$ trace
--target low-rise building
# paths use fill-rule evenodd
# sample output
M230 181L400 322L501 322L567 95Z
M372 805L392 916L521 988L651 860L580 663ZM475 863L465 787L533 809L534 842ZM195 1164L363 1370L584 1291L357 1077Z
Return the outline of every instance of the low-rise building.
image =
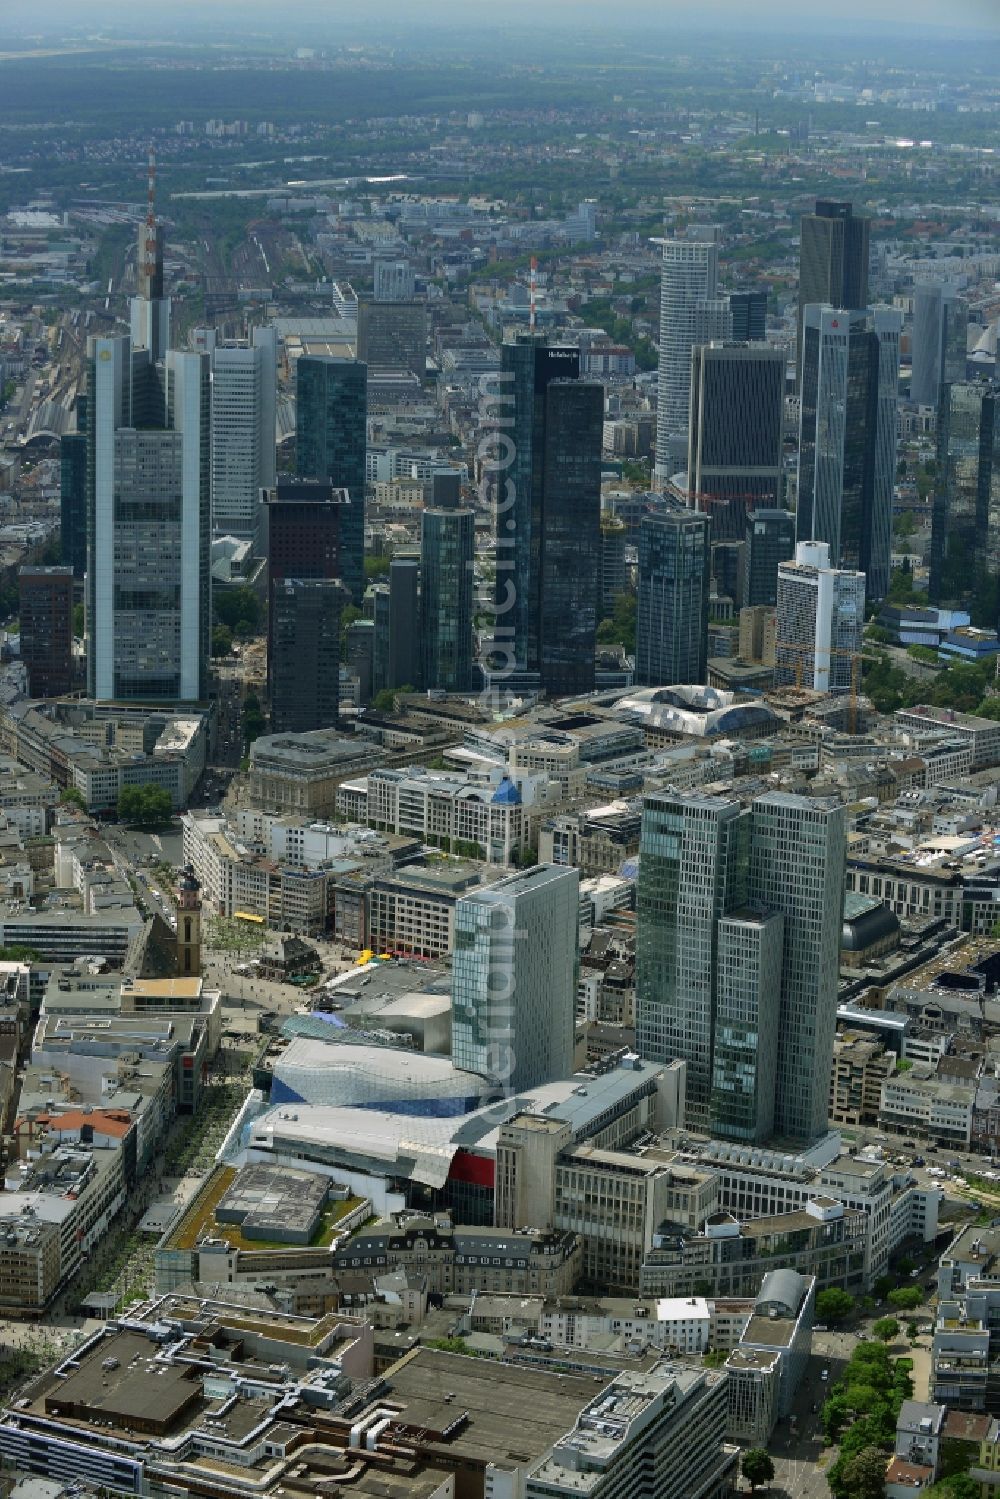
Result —
M921 1064L908 1071L887 1076L881 1085L879 1120L881 1126L963 1150L969 1149L976 1096L975 1082L969 1084L950 1081L939 1074L936 1068Z
M883 1084L895 1070L896 1056L871 1036L850 1030L837 1032L834 1045L829 1113L830 1125L856 1125L873 1123L877 1119L881 1105Z

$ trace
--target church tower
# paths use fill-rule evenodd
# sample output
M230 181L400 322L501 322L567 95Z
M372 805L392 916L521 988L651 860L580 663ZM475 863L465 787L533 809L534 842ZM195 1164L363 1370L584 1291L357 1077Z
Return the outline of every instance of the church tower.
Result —
M177 954L178 974L182 977L193 977L201 975L201 914L200 883L191 864L187 864L181 872L177 888L178 905L177 926Z

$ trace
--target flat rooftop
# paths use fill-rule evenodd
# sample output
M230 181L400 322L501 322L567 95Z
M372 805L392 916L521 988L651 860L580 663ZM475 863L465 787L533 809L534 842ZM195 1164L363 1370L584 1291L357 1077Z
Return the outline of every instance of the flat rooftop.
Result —
M384 1374L394 1403L402 1404L401 1421L439 1436L453 1456L477 1465L491 1463L505 1470L538 1460L575 1425L582 1409L592 1401L596 1391L595 1378L551 1373L420 1347L413 1350Z

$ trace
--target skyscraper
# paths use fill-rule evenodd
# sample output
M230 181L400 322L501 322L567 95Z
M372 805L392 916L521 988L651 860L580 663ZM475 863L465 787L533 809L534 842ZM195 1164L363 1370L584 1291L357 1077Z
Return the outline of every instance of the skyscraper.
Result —
M601 446L604 408L604 387L595 381L557 380L547 388L543 468L543 494L540 572L540 669L543 691L554 697L593 692L595 681L595 645L600 586L600 514Z
M20 651L28 675L28 692L31 697L47 698L61 696L70 692L73 686L73 569L67 566L23 566L18 571L19 593Z
M865 606L865 577L861 572L831 568L828 547L823 543L798 543L793 560L779 565L777 587L776 684L798 685L821 692L845 692L851 689L855 666L862 650Z
M371 369L389 369L409 371L423 381L426 376L427 348L427 308L423 301L375 300L360 298L358 306L358 358Z
M761 795L748 807L731 798L662 792L645 797L640 845L636 974L638 1050L651 1061L679 1057L687 1063L686 1124L754 1144L775 1135L804 1143L825 1133L836 1014L846 823L842 805L778 792Z
M710 588L709 519L680 505L672 510L643 517L640 525L635 670L636 683L648 686L704 683L707 666L708 604Z
M87 459L86 416L86 394L81 394L77 400L77 431L63 436L60 441L60 538L63 564L72 568L75 577L82 579L86 570Z
M272 675L271 664L275 648L273 599L276 587L287 579L342 579L341 550L346 518L354 504L349 491L336 488L330 481L281 478L272 490L265 491L259 519L259 552L267 558L271 608L268 612L268 643L269 683Z
M768 296L765 290L757 290L731 293L728 298L731 318L731 337L734 342L763 342L766 337L766 319Z
M295 577L277 581L271 589L271 637L273 644L269 665L272 732L298 733L333 726L338 721L341 612L349 596L339 579Z
M421 619L420 596L421 571L419 558L415 556L395 556L390 563L389 582L390 603L389 614L388 669L390 687L419 689L421 685Z
M929 593L932 604L961 604L971 599L982 573L1000 565L1000 387L991 382L962 382L943 387L937 425L937 470L933 503Z
M497 1093L513 1094L572 1074L578 956L579 908L579 871L542 864L460 897L455 906L455 946L452 969L452 1058L456 1067L488 1077Z
M421 629L423 645L423 686L459 694L471 688L473 646L473 605L475 520L474 511L460 506L453 507L432 507L424 511L421 520Z
M774 607L777 597L777 580L779 564L793 558L795 549L795 518L789 511L775 508L756 509L748 516L745 535L743 607L753 607L764 605Z
M819 1137L826 1131L836 1013L846 845L846 814L843 805L782 792L768 792L753 803L753 833L751 843L750 888L753 901L783 917L783 947L774 1126L777 1136L806 1141Z
M376 302L409 302L414 298L415 279L412 267L406 259L376 259L374 269L374 296Z
M865 571L869 597L884 598L889 585L897 438L897 395L902 315L894 309L878 308L870 313L809 305L804 311L798 487L797 541L822 541L829 544L833 566Z
M799 318L798 323L797 371L801 371L804 322L804 309L811 304L827 304L833 307L854 310L867 308L869 295L868 286L870 244L870 224L868 219L855 216L851 202L820 199L816 202L815 213L803 215L800 222Z
M213 329L195 329L195 347L210 355L212 368L212 533L252 539L261 491L273 487L276 475L276 446L275 427L277 343L274 327L254 328L249 341L219 343Z
M783 919L780 914L744 906L721 918L717 928L716 1006L712 1065L711 1126L712 1135L754 1143L764 1142L772 1135L777 1087L777 1067L783 955Z
M327 479L335 488L349 491L350 504L341 517L339 575L350 591L354 603L360 606L364 591L364 514L367 437L367 368L364 363L332 357L300 356L296 366L297 473L304 479Z
M938 407L944 385L965 381L966 373L968 313L967 304L950 287L938 282L924 282L915 287L912 338L912 369L910 397L916 404Z
M374 635L374 619L355 619L346 628L346 663L348 674L358 681L358 706L365 707L373 695Z
M211 620L210 575L210 378L206 356L171 351L158 363L149 349L135 349L127 336L91 338L88 347L88 555L87 578L88 690L98 700L195 701L206 697Z
M714 227L693 227L684 235L663 240L658 378L655 478L662 485L685 460L688 434L691 372L691 351L694 345L728 337L731 323L729 300L717 296L718 266L718 230Z
M686 1122L698 1129L710 1124L716 1006L716 960L717 924L723 915L744 905L747 893L749 818L735 801L713 796L682 796L664 791L645 797L640 840L640 876L638 886L636 971L637 1047L643 1057L661 1062L681 1057L687 1063Z
M512 459L502 476L497 509L496 576L496 651L520 671L540 675L547 692L584 692L593 687L595 631L599 584L600 471L603 412L603 387L579 380L579 350L574 347L552 347L529 335L502 344L500 387L502 433Z
M783 418L785 385L785 356L780 350L764 345L714 343L694 346L691 353L690 423L687 460L688 486L693 505L711 517L713 541L743 540L748 512L760 506L778 506L782 495Z

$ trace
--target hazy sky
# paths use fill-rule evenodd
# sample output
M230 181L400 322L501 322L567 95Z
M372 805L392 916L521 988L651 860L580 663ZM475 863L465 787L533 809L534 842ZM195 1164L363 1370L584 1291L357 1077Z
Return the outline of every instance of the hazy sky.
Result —
M939 25L953 31L993 30L1000 34L1000 0L819 0L656 0L631 0L623 16L694 25L709 21L745 22L749 31L769 21L800 27L818 21L842 25L847 17L899 25ZM606 20L610 27L619 19L603 0L426 0L418 5L408 0L283 0L277 7L273 0L171 0L159 10L164 25L171 28L186 12L208 23L234 15L257 16L266 24L282 17L282 28L299 15L303 21L329 21L333 31L340 18L363 24L365 17L379 13L411 16L417 26L425 18L453 15L465 21L500 21L515 6L524 7L543 20L573 22L574 16ZM157 14L157 6L145 11L126 0L4 0L0 7L0 25L36 28L68 24L92 27L114 20L118 24L144 16L144 29Z
M95 27L112 23L148 33L156 30L158 17L164 28L175 32L188 17L201 25L224 24L237 17L269 29L279 23L283 32L297 20L313 24L326 22L333 33L343 21L355 32L376 15L391 15L394 20L411 17L416 28L428 21L453 17L465 27L478 20L495 25L522 8L547 25L584 20L611 30L617 25L630 30L630 24L694 27L699 24L723 23L755 29L768 24L787 25L796 31L821 26L842 28L846 19L867 25L941 27L953 33L972 30L1000 32L1000 0L818 0L697 0L633 0L620 10L609 10L606 0L459 0L339 0L235 0L173 0L145 11L131 0L1 0L0 29L42 30L50 26Z

